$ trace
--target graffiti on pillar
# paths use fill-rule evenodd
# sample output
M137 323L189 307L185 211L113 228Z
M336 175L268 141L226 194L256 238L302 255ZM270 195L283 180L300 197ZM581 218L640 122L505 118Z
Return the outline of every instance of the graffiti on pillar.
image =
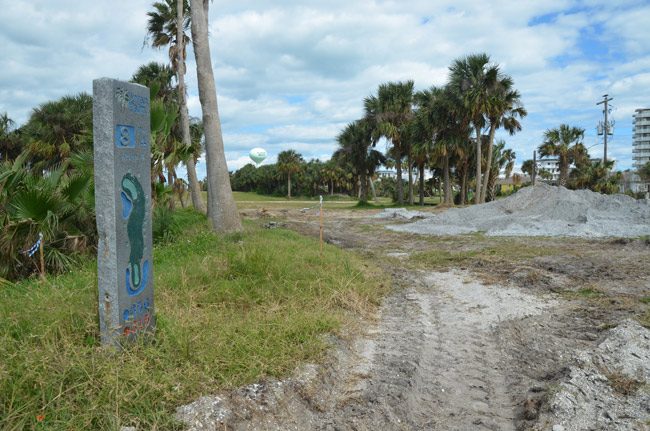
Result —
M135 296L140 294L147 285L149 273L149 260L143 260L144 250L144 236L143 232L146 209L145 193L140 183L136 177L130 173L126 173L122 178L121 185L122 216L127 222L127 232L130 249L128 266L125 268L126 290L129 296Z

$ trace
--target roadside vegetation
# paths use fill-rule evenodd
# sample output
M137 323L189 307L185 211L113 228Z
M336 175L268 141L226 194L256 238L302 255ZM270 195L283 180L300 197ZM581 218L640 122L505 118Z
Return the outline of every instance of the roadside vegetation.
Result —
M117 429L121 426L135 426L139 429L177 429L172 417L175 408L202 395L272 377L286 376L300 363L318 360L326 347L325 333L350 331L358 315L369 316L388 285L378 272L351 253L326 244L321 257L317 241L283 229L264 229L252 222L246 223L243 233L217 235L208 230L206 217L189 209L173 213L176 235L154 248L157 331L154 338L121 352L100 348L97 320L95 260L86 260L72 272L44 281L28 280L0 290L0 406L0 428L7 430L38 429Z

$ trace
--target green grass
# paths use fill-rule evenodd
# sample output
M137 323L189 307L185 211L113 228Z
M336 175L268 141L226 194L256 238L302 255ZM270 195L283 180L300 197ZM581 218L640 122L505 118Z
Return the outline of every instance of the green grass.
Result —
M417 268L435 268L448 267L452 265L458 265L471 260L479 260L486 264L498 266L501 262L521 262L541 256L551 255L557 252L553 247L541 245L528 245L519 240L492 238L488 239L481 233L476 233L458 237L443 237L430 239L431 247L427 250L411 254L410 263ZM456 249L449 249L451 247Z
M321 258L317 241L283 229L266 230L247 222L243 234L219 236L207 231L204 217L189 211L178 211L176 217L184 233L177 241L154 248L157 331L152 341L135 344L121 352L100 347L98 339L96 271L94 262L88 262L72 273L49 279L43 284L35 280L0 288L0 430L42 429L53 430L117 429L121 426L135 426L139 429L180 429L172 417L175 408L202 395L246 384L268 376L279 377L287 375L300 363L318 360L327 347L322 335L352 323L354 314L370 312L387 288L356 256L327 244Z
M266 195L261 195L254 192L232 192L239 209L247 209L264 207L268 209L299 209L307 207L317 207L319 200L318 196L313 197L295 196L291 198ZM328 195L323 195L324 201L324 208L329 209L343 209L366 210L403 207L413 210L418 210L423 208L417 203L417 195L416 198L416 204L410 205L406 203L399 205L393 202L391 198L380 197L375 201L370 201L364 204L360 204L357 199L348 196L336 194L332 196ZM427 197L425 200L425 208L437 205L440 200L438 197ZM207 201L207 192L202 192L204 201Z
M586 298L597 298L603 296L603 292L595 288L591 287L586 287L580 289L576 291L576 295L579 297Z
M284 201L288 198L284 197L270 196L265 195L261 195L254 192L233 192L233 196L236 201L250 201L254 202L263 201ZM204 199L208 200L207 199L207 195L204 195Z

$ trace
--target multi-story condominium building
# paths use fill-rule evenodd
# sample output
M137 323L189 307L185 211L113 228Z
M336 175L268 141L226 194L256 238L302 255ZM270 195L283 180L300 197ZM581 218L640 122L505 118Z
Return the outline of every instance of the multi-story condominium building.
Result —
M559 158L541 158L537 160L537 171L539 172L543 170L548 172L552 176L547 180L555 184L559 179L560 172L559 167ZM544 178L539 177L540 180L544 181Z
M644 109L636 109L633 118L634 129L633 134L633 169L637 170L650 161L650 109L646 108ZM645 191L649 191L650 183L646 181L644 183L638 176L632 187L633 191L638 192Z
M560 175L559 162L559 158L555 157L544 157L537 160L537 164L538 180L543 181L550 182L551 184L555 184L558 182ZM550 178L544 178L538 174L543 170L550 174ZM590 158L590 162L593 163L601 161L601 158ZM576 165L570 164L568 172L570 173L572 169L574 169Z

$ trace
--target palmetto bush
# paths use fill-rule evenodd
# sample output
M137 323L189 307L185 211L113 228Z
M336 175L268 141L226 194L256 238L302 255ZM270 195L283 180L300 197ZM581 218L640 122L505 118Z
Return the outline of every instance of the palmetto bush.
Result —
M43 234L45 262L47 272L62 272L68 270L75 261L75 256L96 242L92 166L92 152L73 154L68 160L42 173L30 171L28 164L31 155L24 153L13 162L0 163L0 277L11 280L27 276L38 270L38 253L31 258L23 252L38 240L39 232Z

